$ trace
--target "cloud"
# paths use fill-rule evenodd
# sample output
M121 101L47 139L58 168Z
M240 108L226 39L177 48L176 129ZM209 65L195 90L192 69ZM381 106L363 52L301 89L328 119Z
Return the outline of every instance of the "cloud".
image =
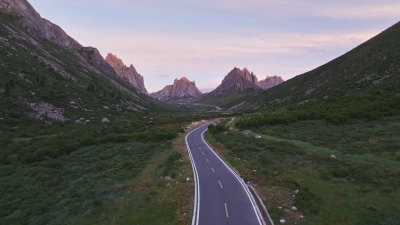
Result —
M206 0L198 1L176 0L148 0L144 1L120 0L72 0L68 1L54 0L31 0L43 16L59 24L73 37L83 44L97 47L103 55L109 52L115 53L128 64L132 64L145 78L146 87L150 90L159 90L166 84L170 84L175 77L187 76L191 80L196 80L196 84L201 88L216 87L222 79L234 66L247 67L262 78L267 74L281 75L286 79L322 64L342 54L373 36L389 24L387 19L385 23L378 22L383 18L399 18L400 2L393 0L360 0L356 1L342 0L329 1L311 0Z
M170 34L155 32L112 32L77 30L75 36L86 45L93 45L99 48L103 55L109 52L115 53L128 64L132 64L145 78L146 87L153 91L161 89L165 85L171 83L171 79L182 76L186 76L191 80L196 80L196 84L201 88L217 87L224 77L234 66L243 67L248 67L261 77L271 73L282 75L286 79L312 68L320 63L325 63L321 59L329 60L328 53L343 49L348 50L372 37L377 32L365 32L307 33L281 32L267 33L251 32L247 35L209 35L205 38L195 33L191 35ZM165 73L174 74L174 77Z

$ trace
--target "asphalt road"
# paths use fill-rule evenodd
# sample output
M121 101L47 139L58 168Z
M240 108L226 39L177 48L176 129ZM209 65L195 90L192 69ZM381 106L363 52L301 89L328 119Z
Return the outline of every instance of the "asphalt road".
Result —
M259 216L258 209L253 198L243 180L223 161L219 157L208 145L203 138L203 133L207 130L208 124L193 131L186 136L186 142L191 160L194 173L195 191L194 215L192 225L263 225L263 219Z

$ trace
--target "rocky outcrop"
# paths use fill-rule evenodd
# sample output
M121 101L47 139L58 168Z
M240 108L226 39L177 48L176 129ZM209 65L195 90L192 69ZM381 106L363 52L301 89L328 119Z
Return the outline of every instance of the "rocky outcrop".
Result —
M77 54L81 55L88 63L90 63L102 72L108 73L112 75L116 75L114 71L104 60L97 49L92 47L84 47L75 40L68 35L67 35L65 31L57 25L41 17L30 4L27 0L0 0L0 11L11 14L21 17L20 22L22 26L35 35L40 38L48 40L58 45L73 51Z
M279 76L265 76L267 77L263 80L261 80L258 82L258 86L263 89L266 90L280 84L284 82L284 80Z
M104 59L101 55L97 48L91 47L83 47L79 50L79 54L85 58L88 62L92 64L97 68L102 71L108 73L108 74L117 75L115 71Z
M71 49L78 50L83 47L76 41L65 33L60 27L41 17L29 3L25 0L0 0L0 7L2 11L14 14L22 17L21 21L23 26L38 36L45 39L50 40L62 46Z
M258 80L256 76L252 73L251 73L245 68L242 70L236 67L228 73L225 77L220 85L213 91L211 93L215 95L225 95L233 92L238 91L242 92L248 90L255 90L260 89L258 86Z
M198 89L196 86L194 81L189 81L186 77L182 77L179 81L179 79L175 79L173 84L167 86L161 90L157 92L149 94L153 97L162 100L167 100L173 98L191 98L200 96L202 94Z
M125 65L121 59L111 53L110 53L106 56L105 60L114 70L117 74L119 76L130 83L130 84L142 93L147 94L149 94L148 93L144 85L144 81L143 76L140 75L136 70L132 64L128 67Z

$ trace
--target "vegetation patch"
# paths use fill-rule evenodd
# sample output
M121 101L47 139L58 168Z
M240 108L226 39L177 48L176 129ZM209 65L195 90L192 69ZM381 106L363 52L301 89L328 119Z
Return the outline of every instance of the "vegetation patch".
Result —
M288 224L294 224L299 221L290 219L289 212L298 211L304 213L304 224L375 224L396 224L399 209L395 200L400 193L400 180L396 177L400 176L400 167L398 163L396 147L400 142L396 134L400 131L397 117L387 117L381 120L355 120L350 123L339 125L332 124L325 120L316 120L296 121L283 124L271 124L240 131L226 127L223 121L218 129L216 125L211 128L209 133L216 142L220 143L230 151L225 153L227 158L240 158L233 165L248 179L256 183L260 193L265 193L264 201L269 209L275 222L279 224L280 217L285 218ZM292 195L296 196L292 206L286 206ZM244 171L254 171L249 173Z

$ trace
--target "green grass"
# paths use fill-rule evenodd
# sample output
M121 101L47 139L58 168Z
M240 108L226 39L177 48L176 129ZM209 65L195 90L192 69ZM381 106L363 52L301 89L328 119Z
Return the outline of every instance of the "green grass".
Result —
M107 124L97 123L90 123L86 125L62 124L49 124L21 119L19 123L31 123L21 129L14 129L8 126L6 120L4 128L0 161L0 189L3 194L0 200L0 224L91 224L106 221L109 216L112 220L116 220L115 215L127 216L124 212L130 212L129 217L125 219L121 218L117 224L149 224L180 224L175 212L179 209L170 205L172 201L156 202L160 195L165 195L165 184L157 179L161 176L167 176L176 177L182 165L179 161L182 157L181 153L171 153L171 142L186 123L175 123L173 117L166 114L153 114L153 123L132 125L143 119L140 113L126 120L124 116L114 115L111 123ZM158 164L156 172L149 175L153 178L151 190L144 189L139 191L133 191L127 188L133 184L139 186L141 181L135 181L136 177L147 167L152 159L161 155L165 155L167 159L154 162ZM182 121L183 117L175 116L176 120ZM118 213L113 214L115 208L119 209Z
M313 70L295 77L279 85L268 90L249 100L252 104L249 109L261 109L269 111L278 108L284 108L299 104L303 104L309 102L333 99L345 99L346 96L352 97L357 96L361 97L368 96L384 95L398 98L399 94L398 87L400 84L400 66L399 62L400 56L400 45L398 41L400 37L400 22L396 24L375 37L369 40L345 54Z
M134 178L144 167L149 159L156 153L167 150L169 145L144 144L137 141L125 144L106 144L81 148L68 155L64 155L56 159L25 165L14 164L8 165L1 165L1 176L0 187L2 194L0 205L1 209L1 224L91 224L93 219L105 210L108 205L115 204L120 204L132 197L126 191L118 189L114 185L126 182Z
M250 90L249 91L243 92L235 92L225 95L218 95L206 94L200 98L197 102L209 105L215 105L220 107L226 110L243 102L246 102L249 98L253 98L256 94L260 93L260 91Z
M226 159L236 157L242 159L240 162L233 160L233 165L241 171L257 170L255 177L244 175L246 179L257 181L262 188L269 188L273 187L284 190L288 188L301 190L295 199L295 205L306 217L305 224L398 224L400 208L397 203L400 193L400 167L398 155L398 149L399 141L398 134L400 130L398 117L390 117L380 120L364 121L360 120L340 125L334 125L322 120L310 120L264 126L238 132L234 130L212 127L210 131L213 137L231 151L226 155ZM282 217L282 213L274 202L271 213L276 223ZM330 159L331 154L335 155L337 159ZM261 139L254 138L261 134Z

